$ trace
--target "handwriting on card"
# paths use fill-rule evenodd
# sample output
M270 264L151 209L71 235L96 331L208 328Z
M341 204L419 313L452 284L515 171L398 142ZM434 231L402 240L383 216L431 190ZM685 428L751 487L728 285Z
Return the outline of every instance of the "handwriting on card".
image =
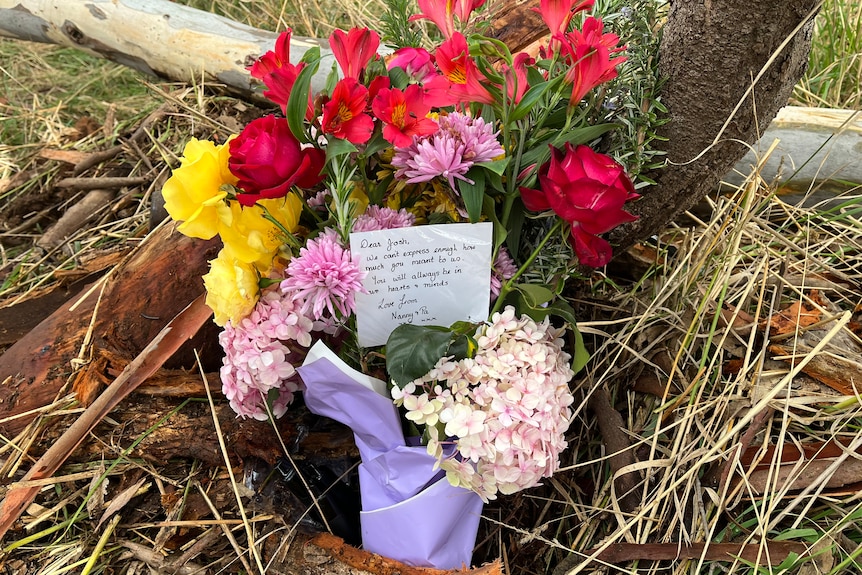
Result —
M351 251L357 256L366 275L363 285L367 293L356 295L356 307L358 338L361 346L368 347L385 344L392 329L404 323L447 326L457 321L484 321L489 311L492 240L492 223L431 225L351 234Z

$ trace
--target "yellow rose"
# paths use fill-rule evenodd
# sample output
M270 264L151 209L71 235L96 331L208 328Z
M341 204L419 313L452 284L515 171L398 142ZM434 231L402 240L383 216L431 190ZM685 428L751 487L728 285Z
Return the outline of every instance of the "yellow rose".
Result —
M184 222L178 226L178 230L185 235L208 240L219 232L218 207L224 204L226 193L219 188L224 184L236 184L237 180L228 169L229 150L227 143L217 147L213 142L192 139L185 146L180 167L174 170L162 190L166 209L174 220Z
M302 201L294 193L282 198L259 200L254 206L243 207L237 202L233 202L218 209L221 223L219 230L227 255L245 263L252 264L260 271L261 275L266 275L270 268L274 257L283 243L283 233L278 226L264 217L264 208L289 232L295 231L302 208Z
M229 320L236 324L252 312L259 297L259 278L258 273L253 266L230 257L223 248L215 260L210 261L210 271L202 277L207 291L206 304L213 310L215 323L223 327Z

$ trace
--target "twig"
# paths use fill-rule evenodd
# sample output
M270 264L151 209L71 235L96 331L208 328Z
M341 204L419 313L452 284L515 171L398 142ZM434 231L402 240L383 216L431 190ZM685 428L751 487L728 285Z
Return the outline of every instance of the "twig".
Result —
M64 178L55 183L56 187L78 190L113 189L143 185L150 180L145 177L96 177L92 178L72 177Z
M603 389L596 389L590 397L588 404L595 414L606 450L609 455L609 464L612 476L616 476L620 470L637 462L632 446L624 431L625 423L621 415L611 404L608 393ZM615 477L614 482L614 488L619 500L620 509L627 513L633 512L639 504L639 499L635 492L638 482L637 478L631 471Z
M172 320L97 399L45 453L31 468L24 477L24 481L39 479L53 475L93 428L124 398L156 370L186 341L193 336L210 316L212 312L204 303L204 296L199 296ZM4 536L39 492L39 487L21 487L13 484L0 505L0 539Z
M799 542L781 541L771 541L764 544L756 543L747 544L729 543L694 543L686 545L674 543L649 543L643 544L621 543L613 544L598 554L596 558L609 563L619 563L637 560L663 560L702 559L709 561L733 561L738 558L755 564L767 556L772 565L778 565L792 553L801 556L807 553L807 545ZM585 554L592 555L588 550Z
M79 230L88 221L105 205L113 199L115 195L114 191L102 188L90 190L82 200L70 207L56 223L48 229L36 243L37 246L50 250L65 242L67 238Z
M120 144L103 151L92 154L87 158L77 163L72 172L72 176L78 176L90 168L114 157L122 152L126 149L124 144ZM133 143L140 139L153 124L158 121L174 107L172 103L164 103L141 122L141 123L132 135L129 137L128 142Z

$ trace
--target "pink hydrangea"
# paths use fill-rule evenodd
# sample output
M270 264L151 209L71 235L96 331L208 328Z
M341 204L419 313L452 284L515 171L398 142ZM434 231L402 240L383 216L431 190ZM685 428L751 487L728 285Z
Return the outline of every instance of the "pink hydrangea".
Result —
M410 146L396 149L391 165L397 168L394 177L404 179L409 183L416 183L429 181L436 177L444 177L452 189L456 191L455 178L472 183L465 175L474 164L493 160L504 153L492 125L481 118L476 118L457 112L448 113L437 120L440 129L432 135L415 138Z
M364 291L362 283L365 273L353 258L351 252L340 244L337 234L331 230L327 230L316 238L309 240L296 257L292 258L286 269L286 278L280 284L281 290L290 297L301 303L300 313L308 314L315 320L321 320L324 316L324 311L328 311L331 318L336 316L336 310L342 318L350 315L355 307L355 293Z
M361 232L383 230L410 227L415 224L415 216L403 208L399 210L372 205L367 208L366 212L355 219L352 232Z
M495 498L497 493L510 494L539 484L543 478L549 477L559 468L559 455L567 446L564 436L569 424L573 399L568 384L574 374L570 366L570 356L563 349L563 330L552 327L547 319L538 323L527 316L515 317L514 308L508 307L501 313L495 313L488 324L480 327L475 334L478 347L474 357L455 361L451 358L442 358L428 374L400 389L394 388L392 394L396 404L405 406L408 418L418 423L443 424L447 438L439 439L436 427L429 427L428 452L436 456L451 483L473 489L486 500ZM447 456L441 446L454 442L456 455Z
M273 416L277 418L284 414L301 386L293 365L301 359L299 351L291 348L290 343L306 348L311 345L312 320L300 311L297 302L273 290L264 293L251 314L235 325L229 320L218 338L225 353L220 374L223 392L233 410L241 417L249 417L259 420L267 420L266 402L273 390L277 393L271 407Z

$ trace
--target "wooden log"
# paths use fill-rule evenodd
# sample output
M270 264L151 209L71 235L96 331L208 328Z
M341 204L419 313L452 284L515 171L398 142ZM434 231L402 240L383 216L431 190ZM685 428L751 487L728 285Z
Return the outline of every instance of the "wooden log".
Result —
M278 34L250 27L220 16L164 0L91 0L87 2L74 2L67 0L0 0L0 36L78 48L155 77L192 83L218 83L247 98L257 97L258 91L245 68L259 56L273 47ZM322 87L334 61L327 43L314 39L294 37L291 43L291 60L297 62L311 47L319 47L324 58L312 84L318 89Z
M207 261L214 258L219 248L219 242L187 238L175 231L175 225L167 225L155 231L122 263L104 278L104 291L99 283L85 288L79 297L72 298L3 353L0 359L0 416L0 434L13 437L33 419L31 412L52 403L72 373L72 360L79 358L87 336L96 349L107 349L127 359L135 357L177 313L204 291L200 277L207 271ZM198 349L203 358L216 359L220 357L215 336L217 327L211 323L175 355L167 367L194 366L193 349ZM81 358L85 360L89 357L85 352Z

